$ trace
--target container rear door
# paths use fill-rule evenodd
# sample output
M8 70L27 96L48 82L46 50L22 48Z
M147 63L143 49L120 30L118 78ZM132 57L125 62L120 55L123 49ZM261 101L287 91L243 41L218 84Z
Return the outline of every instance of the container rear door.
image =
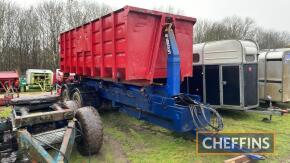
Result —
M206 66L205 67L205 85L206 91L205 89L206 97L206 103L208 103L212 105L220 105L220 95L219 80L220 82L219 73L219 65L208 65Z
M239 66L222 66L222 76L223 94L223 105L236 105L240 106L240 79L239 70Z
M267 96L271 96L272 100L275 101L282 101L282 79L283 69L282 64L283 66L282 58L278 58L276 59L267 59L266 73L266 82L265 95Z
M289 52L286 56L285 54L283 69L283 102L287 102L290 101L290 54Z
M258 88L257 80L258 80L257 76L258 72L257 67L257 63L253 63L255 64L247 64L243 66L244 68L244 104L246 107L249 106L257 105L258 103Z

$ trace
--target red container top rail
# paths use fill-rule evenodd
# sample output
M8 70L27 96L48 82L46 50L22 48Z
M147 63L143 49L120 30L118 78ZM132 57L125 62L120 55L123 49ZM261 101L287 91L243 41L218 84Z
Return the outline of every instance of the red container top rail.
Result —
M153 79L166 78L167 60L166 45L163 36L163 29L166 24L166 19L172 19L174 26L174 30L181 59L181 79L188 76L192 76L192 56L193 34L193 29L196 19L188 17L149 10L128 6L113 12L100 18L60 34L60 67L62 72L67 73L75 73L78 75L93 78L100 78L106 80L119 81L128 83L134 83L140 85L152 84Z

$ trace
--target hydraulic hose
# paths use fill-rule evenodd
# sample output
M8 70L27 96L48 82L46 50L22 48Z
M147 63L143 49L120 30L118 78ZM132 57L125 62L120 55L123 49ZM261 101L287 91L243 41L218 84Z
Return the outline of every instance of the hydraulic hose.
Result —
M180 95L174 97L176 101L176 103L184 106L188 106L191 114L193 123L196 127L197 130L206 131L210 131L210 129L212 129L216 131L220 131L224 128L222 116L217 112L218 111L209 105L205 105L201 103L198 101L193 100L190 96L184 94L180 94ZM239 149L239 147L238 147L233 150L243 151L241 152L245 153L249 153L246 156L255 160L262 160L266 158L264 157L259 155L249 154L252 152L247 149L243 148L244 149ZM206 111L210 112L212 114L212 118L215 117L216 125L212 124L209 120L206 115ZM226 137L221 137L217 135L219 137L220 137L224 142ZM235 151L230 151L233 152L237 152Z
M219 113L213 108L212 107L208 105L204 105L201 103L195 100L193 100L190 96L183 94L181 94L174 97L177 103L183 105L188 106L191 114L193 123L196 127L199 130L203 130L207 131L211 129L216 130L214 131L219 131L223 129L223 120ZM206 111L210 112L213 117L215 117L216 125L212 124L208 119L206 116ZM209 126L210 128L210 129L208 128Z

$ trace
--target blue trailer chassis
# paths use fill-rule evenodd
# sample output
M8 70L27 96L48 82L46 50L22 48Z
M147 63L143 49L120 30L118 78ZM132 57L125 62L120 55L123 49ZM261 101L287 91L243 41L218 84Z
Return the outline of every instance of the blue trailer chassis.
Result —
M207 125L206 121L210 121L210 113L208 110L204 110L205 115L207 119L204 118L200 111L200 117L193 117L188 106L184 106L177 104L174 97L168 97L162 94L162 90L166 87L160 87L156 88L150 86L146 88L128 85L120 84L99 80L87 79L83 79L80 84L95 90L102 99L111 101L113 107L117 107L120 111L126 113L139 119L144 120L149 122L163 127L176 132L185 132L194 131L199 128L203 128ZM192 95L187 95L197 102L200 102L200 97ZM194 121L199 121L198 126L195 126ZM158 94L158 90L161 90Z

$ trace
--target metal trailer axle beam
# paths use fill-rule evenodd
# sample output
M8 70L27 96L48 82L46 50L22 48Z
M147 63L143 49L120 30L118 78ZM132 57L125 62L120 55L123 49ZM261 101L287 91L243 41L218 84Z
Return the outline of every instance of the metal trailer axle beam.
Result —
M14 125L14 127L19 128L25 126L31 126L35 124L39 124L43 123L54 122L64 120L73 119L74 117L74 111L70 109L63 109L65 110L61 110L55 111L45 112L30 114L21 116L17 116L14 109L14 111L13 111L15 115L13 119Z

